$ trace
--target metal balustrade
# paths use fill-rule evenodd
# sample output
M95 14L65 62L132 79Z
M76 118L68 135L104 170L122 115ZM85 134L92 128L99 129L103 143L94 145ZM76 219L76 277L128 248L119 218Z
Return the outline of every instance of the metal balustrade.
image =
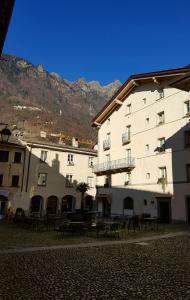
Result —
M127 132L125 133L123 133L122 136L122 145L123 145L127 144L131 142L131 134Z
M115 173L133 169L134 167L135 169L135 159L130 157L129 158L125 158L117 160L114 160L102 163L96 164L93 168L93 172L97 174L99 173L103 174L110 173Z

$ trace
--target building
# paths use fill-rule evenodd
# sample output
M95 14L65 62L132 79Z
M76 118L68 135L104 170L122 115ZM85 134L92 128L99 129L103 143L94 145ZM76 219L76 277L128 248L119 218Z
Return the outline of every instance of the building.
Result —
M95 195L96 191L95 186L95 176L92 169L94 159L97 155L97 151L78 147L78 143L76 139L73 139L73 146L43 142L28 141L24 142L26 147L26 155L24 172L23 189L22 196L18 202L17 200L17 207L22 207L26 214L35 214L39 215L54 214L58 214L66 212L71 212L81 208L81 193L75 190L77 183L83 182L87 183L90 187L85 196L85 208L89 210L95 209Z
M103 216L120 215L148 214L152 216L157 216L164 222L176 221L190 222L190 108L190 99L189 88L184 82L190 69L190 65L183 68L136 75L130 77L97 115L92 124L98 128L98 161L94 168L94 172L97 176L97 194L98 210ZM187 88L182 89L179 82Z
M12 142L10 139L10 142L5 142L1 141L0 144L0 217L4 216L9 208L17 207L17 203L18 203L20 198L23 191L23 177L25 157L25 147L17 141Z

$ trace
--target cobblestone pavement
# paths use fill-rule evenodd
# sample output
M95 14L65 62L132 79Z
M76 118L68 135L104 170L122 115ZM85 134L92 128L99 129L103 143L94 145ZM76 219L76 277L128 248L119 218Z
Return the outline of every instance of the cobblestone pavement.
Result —
M9 299L25 299L29 300L48 299L87 299L91 300L98 299L130 299L159 299L166 300L181 299L190 300L190 236L182 237L177 237L137 244L129 244L113 245L98 247L78 248L23 253L5 254L0 255L0 299L4 300Z

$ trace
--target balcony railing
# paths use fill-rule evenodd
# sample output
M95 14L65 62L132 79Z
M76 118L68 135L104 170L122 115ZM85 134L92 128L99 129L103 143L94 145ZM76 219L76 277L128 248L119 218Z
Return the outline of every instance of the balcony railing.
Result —
M122 158L124 159L115 160L98 164L96 164L93 168L93 172L97 174L98 175L108 174L122 172L129 171L134 168L135 168L135 159L133 158Z
M127 132L125 133L123 133L122 136L122 145L123 145L127 144L131 142L131 134Z
M108 138L107 140L104 140L103 143L103 150L109 150L111 146L111 142Z

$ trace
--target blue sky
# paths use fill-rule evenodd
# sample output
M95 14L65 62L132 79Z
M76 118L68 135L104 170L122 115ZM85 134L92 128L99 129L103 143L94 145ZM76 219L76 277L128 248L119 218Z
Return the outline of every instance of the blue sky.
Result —
M72 81L84 76L88 80L98 80L103 86L118 78L122 83L132 74L179 67L190 64L190 53L189 22L190 0L161 0L157 1L149 0L139 0L133 1L125 0L26 0L16 0L15 7L3 53L12 54L26 59L35 64L43 64L48 71L58 73L63 77Z

